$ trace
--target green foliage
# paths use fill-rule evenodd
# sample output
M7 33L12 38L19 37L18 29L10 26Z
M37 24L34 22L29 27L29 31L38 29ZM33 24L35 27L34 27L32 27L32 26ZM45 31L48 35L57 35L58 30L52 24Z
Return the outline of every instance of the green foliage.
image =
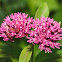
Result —
M28 4L32 15L34 16L35 13L38 7L45 2L47 2L48 7L50 11L57 10L58 10L60 5L59 6L58 0L28 0Z
M29 62L29 61L31 57L32 51L30 50L31 46L28 46L24 48L21 53L19 58L19 62Z
M6 55L2 53L3 51L2 46L4 46L4 45L1 41L0 44L0 59L2 57L6 57Z
M18 60L20 58L18 58L21 51L22 51L22 47L23 48L29 44L25 41L27 40L23 38L21 40L19 39L14 39L14 42L6 41L4 43L4 40L3 42L1 38L0 43L0 50L1 48L0 53L0 58L1 62L3 60L3 61L4 62L6 62L8 59L8 62L12 60L12 62L14 62ZM4 59L5 59L4 61L3 58Z
M41 16L45 17L43 16L48 17L49 15L49 10L46 2L44 3L42 3L36 12L35 16L35 20L37 18L43 17Z

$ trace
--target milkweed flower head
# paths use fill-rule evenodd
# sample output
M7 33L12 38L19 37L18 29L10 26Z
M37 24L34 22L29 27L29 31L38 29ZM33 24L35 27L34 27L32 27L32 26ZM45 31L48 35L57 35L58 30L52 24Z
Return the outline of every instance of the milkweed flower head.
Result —
M22 14L18 12L18 13L14 13L14 16L13 13L9 16L6 17L4 20L3 23L1 24L1 27L0 27L0 37L3 37L3 39L4 41L7 41L9 40L14 42L13 38L21 38L27 36L29 31L30 31L31 27L30 25L31 25L31 23L33 22L33 18L32 17L30 18L30 16L28 17L28 14L23 13ZM27 18L28 17L28 18Z
M3 40L6 41L10 40L10 41L14 42L13 38L20 38L25 37L29 40L26 41L33 44L33 45L38 44L39 45L39 49L42 51L43 50L45 50L45 53L49 52L52 53L51 49L50 48L56 49L54 48L56 47L58 49L60 49L59 45L60 46L61 46L60 43L57 42L57 41L62 39L62 28L60 28L60 23L61 25L60 21L59 24L56 20L55 22L54 19L51 19L47 17L42 17L41 16L40 21L37 17L36 20L31 17L30 19L30 15L28 18L28 14L23 13L19 12L21 13L17 12L19 13L14 13L13 15L13 13L5 18L2 24L1 23L0 32L0 37L3 37Z
M28 33L30 34L29 37L27 37L29 40L27 42L35 44L38 44L39 45L39 49L42 51L43 50L45 50L45 53L49 52L48 53L50 52L51 54L52 52L50 48L54 48L53 49L56 47L58 49L60 49L59 45L60 46L61 46L60 43L57 42L57 40L61 40L62 39L61 35L62 37L62 28L60 28L60 21L59 24L56 20L55 22L54 19L51 19L47 17L48 18L42 17L41 17L39 21L38 17L36 20L34 20L32 27L34 30L30 30L32 31Z

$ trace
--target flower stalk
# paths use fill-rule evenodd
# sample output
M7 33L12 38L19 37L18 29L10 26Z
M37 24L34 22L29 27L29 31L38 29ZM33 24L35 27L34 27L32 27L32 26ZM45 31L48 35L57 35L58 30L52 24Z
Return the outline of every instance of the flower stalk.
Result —
M30 62L33 62L33 58L34 52L34 46L35 45L31 44L31 49L32 53Z

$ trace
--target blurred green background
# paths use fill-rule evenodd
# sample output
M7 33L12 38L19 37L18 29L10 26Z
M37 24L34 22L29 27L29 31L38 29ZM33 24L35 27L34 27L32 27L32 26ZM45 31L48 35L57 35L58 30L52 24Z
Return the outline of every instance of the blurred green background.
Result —
M19 12L26 13L27 14L28 12L29 16L30 16L34 17L37 10L40 5L41 4L46 1L48 5L50 14L49 13L49 17L54 18L54 20L58 21L59 23L61 21L62 23L62 0L0 0L0 24L1 24L4 18L12 13ZM22 40L18 39L14 39L15 41L16 42L4 41L2 39L2 38L0 38L0 62L18 62L19 57L20 53L24 47L28 45L30 43L27 43L25 38L20 39ZM60 50L55 49L54 51L52 48L53 53L49 53L48 55L48 53L44 53L44 51L40 52L35 58L35 62L62 62L62 46ZM39 50L38 47L38 45L35 45L34 48L35 52L34 53L35 56ZM62 40L60 42L62 45ZM62 24L61 25L62 27Z

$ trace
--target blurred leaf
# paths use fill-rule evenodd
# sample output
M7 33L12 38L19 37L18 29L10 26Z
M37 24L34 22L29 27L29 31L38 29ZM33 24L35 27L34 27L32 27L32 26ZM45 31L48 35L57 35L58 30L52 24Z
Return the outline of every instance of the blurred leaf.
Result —
M18 62L18 60L11 57L10 57L12 61L13 62Z
M21 11L24 7L25 9L26 4L26 0L11 0L7 1L8 3L3 4L5 5L5 9L7 12L6 11L7 14L17 12Z
M4 54L0 53L0 58L4 57L8 57Z
M56 60L58 62L62 62L62 57Z
M0 48L0 52L2 52L4 50Z
M0 41L0 57L6 57L6 54L1 53L4 51L5 50L1 48L6 45L4 44Z
M42 4L44 0L43 1L41 0L28 0L28 5L31 12L29 13L34 16L37 9L41 3L42 1Z
M5 46L5 44L0 41L0 47L3 46Z
M27 40L25 38L21 38L21 40L18 45L19 47L23 49L26 45L27 47Z
M61 28L62 26L62 9L58 9L60 10L58 11L52 16L54 19L55 20L58 22L61 22Z
M4 16L5 18L5 13L3 9L0 7L0 26L3 21Z
M35 19L38 18L39 18L43 16L44 18L44 16L47 17L49 16L49 11L46 1L45 3L41 4L37 11L36 10Z
M40 5L44 3L44 2L48 2L47 3L49 10L50 11L58 10L60 6L58 2L58 0L28 0L28 5L31 12L30 13L31 15L32 13L33 17L36 11L39 6Z
M22 51L19 58L19 62L29 62L30 58L31 58L32 51L30 51L30 46L26 46Z

